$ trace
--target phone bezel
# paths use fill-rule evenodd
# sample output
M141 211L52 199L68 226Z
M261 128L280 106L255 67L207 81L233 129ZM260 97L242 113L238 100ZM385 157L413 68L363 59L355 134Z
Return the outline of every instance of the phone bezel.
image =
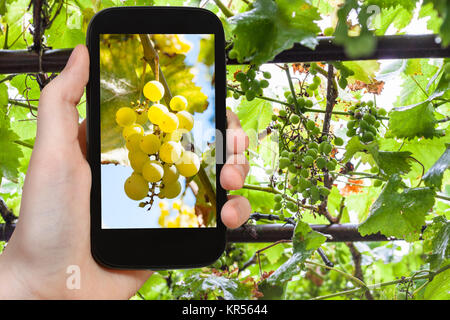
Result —
M219 174L223 165L220 160L216 164L216 216L217 226L213 228L133 229L101 229L101 174L100 151L100 67L99 34L146 34L215 34L215 107L216 127L223 135L223 147L222 156L226 156L226 110L225 103L226 93L225 40L222 24L215 14L205 9L184 7L119 7L102 10L93 17L88 27L87 42L90 58L90 77L86 92L87 98L87 156L92 172L91 205L91 252L96 261L109 268L130 269L167 269L190 268L208 265L218 259L224 250L226 241L226 229L220 218L220 211L226 200L226 192L219 184Z

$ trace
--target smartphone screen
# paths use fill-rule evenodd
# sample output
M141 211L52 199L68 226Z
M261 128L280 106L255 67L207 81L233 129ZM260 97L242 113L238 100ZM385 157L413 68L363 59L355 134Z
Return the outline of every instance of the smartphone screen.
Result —
M101 33L99 39L100 105L101 211L101 229L199 228L216 228L216 209L214 196L216 189L216 142L222 142L216 129L215 100L215 69L214 34L111 34Z

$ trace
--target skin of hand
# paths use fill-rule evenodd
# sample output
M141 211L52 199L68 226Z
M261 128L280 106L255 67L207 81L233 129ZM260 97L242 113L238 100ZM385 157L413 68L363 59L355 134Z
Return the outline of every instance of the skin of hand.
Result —
M97 264L91 255L90 244L90 205L91 171L85 156L86 127L84 121L80 126L76 106L81 98L89 76L89 55L86 47L80 44L74 50L64 70L42 90L38 110L36 139L24 185L20 213L20 218L14 233L0 258L0 299L126 299L132 297L151 275L153 271L141 270L114 270L105 268ZM228 128L227 137L231 143L227 145L228 156L220 176L221 185L228 190L240 189L249 170L249 165L243 154L248 145L248 138L242 129L238 118L233 112L227 111ZM225 225L230 228L236 228L248 219L251 209L247 199L240 196L231 196L222 209L221 215ZM70 275L67 268L72 265L78 266L80 271L80 289L68 289L66 282Z

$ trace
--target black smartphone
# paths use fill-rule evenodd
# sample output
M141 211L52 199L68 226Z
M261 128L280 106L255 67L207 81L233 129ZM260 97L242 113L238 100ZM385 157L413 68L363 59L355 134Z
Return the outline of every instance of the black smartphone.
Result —
M122 7L103 10L93 17L88 27L87 41L90 57L90 77L87 89L87 129L88 159L92 172L91 209L91 247L94 258L105 267L125 269L165 269L190 268L209 265L219 258L225 247L225 228L220 217L220 211L226 199L226 192L220 187L219 174L225 158L226 100L225 38L221 22L212 12L198 8L176 7Z

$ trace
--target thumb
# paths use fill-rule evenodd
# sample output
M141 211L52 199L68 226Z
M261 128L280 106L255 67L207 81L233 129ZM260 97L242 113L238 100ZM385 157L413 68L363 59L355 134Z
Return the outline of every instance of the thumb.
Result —
M82 45L78 45L73 51L65 67L61 73L44 88L41 94L38 108L36 140L35 147L56 146L71 146L72 143L78 143L78 113L75 107L82 96L89 77L89 55L86 46Z

